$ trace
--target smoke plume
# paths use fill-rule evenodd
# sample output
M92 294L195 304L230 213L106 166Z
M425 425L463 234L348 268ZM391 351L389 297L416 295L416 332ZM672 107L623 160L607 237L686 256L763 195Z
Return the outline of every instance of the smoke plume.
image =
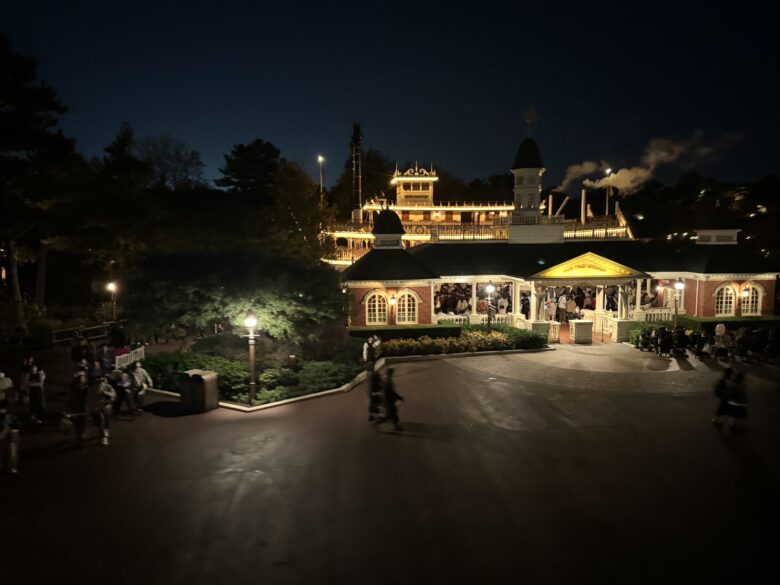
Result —
M632 194L653 177L655 171L659 166L674 164L687 169L705 161L714 159L726 149L741 139L741 135L735 134L727 134L723 136L716 142L709 144L703 142L703 132L697 129L688 140L679 141L663 138L657 138L650 140L637 166L622 168L610 175L596 180L586 179L582 184L588 187L601 188L609 185L618 189L625 195Z
M607 165L603 160L600 164L593 161L583 161L582 163L569 166L566 170L564 177L560 185L555 188L556 191L565 191L568 186L575 180L583 176L592 174L600 170L604 171L607 167Z

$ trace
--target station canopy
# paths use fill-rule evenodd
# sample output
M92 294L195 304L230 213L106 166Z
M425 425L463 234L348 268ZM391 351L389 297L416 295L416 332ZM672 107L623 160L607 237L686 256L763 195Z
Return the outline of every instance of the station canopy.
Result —
M571 286L587 282L594 285L613 285L626 283L636 279L648 278L649 275L591 252L588 252L548 268L530 276L529 280L539 281L544 284L553 285Z

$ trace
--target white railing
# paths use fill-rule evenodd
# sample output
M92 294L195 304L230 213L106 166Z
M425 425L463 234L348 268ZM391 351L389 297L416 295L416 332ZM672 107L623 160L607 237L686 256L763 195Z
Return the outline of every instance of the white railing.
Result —
M447 322L451 322L455 324L461 325L465 325L469 323L469 315L451 315L441 313L443 314L435 314L433 319L435 323Z
M115 369L119 370L136 361L144 360L145 354L145 350L144 345L140 347L132 350L129 353L115 356Z
M549 321L548 338L548 342L552 343L556 343L560 342L560 323L556 321Z
M637 311L635 310L629 312L629 318L633 320L649 322L674 321L674 312L672 309L664 308L651 308ZM684 311L679 311L679 314L684 314Z

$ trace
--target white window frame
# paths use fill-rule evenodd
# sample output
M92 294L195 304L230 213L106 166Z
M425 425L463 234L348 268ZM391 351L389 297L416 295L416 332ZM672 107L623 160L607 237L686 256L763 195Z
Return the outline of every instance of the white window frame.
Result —
M388 308L389 304L386 294L378 291L373 291L367 295L365 301L365 309L366 325L388 325ZM371 321L372 306L372 300L375 304L376 319ZM383 320L379 318L383 312Z
M729 283L718 286L714 292L714 313L716 317L731 317L735 316L737 300L738 298L737 289L731 284ZM725 297L727 288L731 296L731 302L728 312L720 311L719 313L719 308L718 297L722 292L724 296L724 308L725 306Z
M396 324L418 324L419 301L416 295L408 291L402 291L399 295L395 306L396 314ZM408 318L411 311L413 314L411 319Z
M740 311L742 316L760 316L762 312L763 297L765 293L764 289L756 283L751 282L743 286L742 291L748 290L749 292L747 303L740 292ZM746 311L745 309L746 305L751 310ZM755 302L753 302L753 295L755 295Z

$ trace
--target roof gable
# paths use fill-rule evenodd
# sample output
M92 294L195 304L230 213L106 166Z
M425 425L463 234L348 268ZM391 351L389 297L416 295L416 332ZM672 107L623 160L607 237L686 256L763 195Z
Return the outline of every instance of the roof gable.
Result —
M587 252L576 257L546 269L533 275L533 278L548 279L562 279L599 278L641 278L647 276L644 273L623 265L591 252Z

